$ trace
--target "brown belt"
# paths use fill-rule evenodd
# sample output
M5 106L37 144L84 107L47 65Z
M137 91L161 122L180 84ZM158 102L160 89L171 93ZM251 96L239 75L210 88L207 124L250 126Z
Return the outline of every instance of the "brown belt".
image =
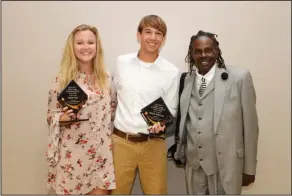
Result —
M145 135L141 135L137 134L137 135L126 133L116 128L114 128L113 133L118 136L132 142L143 142L148 141L149 137Z

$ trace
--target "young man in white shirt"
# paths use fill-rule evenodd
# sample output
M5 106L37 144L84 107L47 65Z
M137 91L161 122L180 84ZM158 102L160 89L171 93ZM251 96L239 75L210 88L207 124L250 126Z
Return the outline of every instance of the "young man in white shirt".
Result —
M166 127L159 124L159 123L149 128L140 113L141 109L160 97L162 97L173 116L176 116L178 100L179 73L179 69L159 55L160 47L164 44L167 31L166 23L158 16L154 15L149 15L142 18L137 30L137 38L140 44L139 52L119 56L117 60L117 67L114 76L114 82L117 93L118 102L114 124L113 139L113 153L117 187L111 194L131 194L132 187L138 169L141 184L144 194L167 194L167 156L166 141L162 139L148 137L146 134L164 132Z

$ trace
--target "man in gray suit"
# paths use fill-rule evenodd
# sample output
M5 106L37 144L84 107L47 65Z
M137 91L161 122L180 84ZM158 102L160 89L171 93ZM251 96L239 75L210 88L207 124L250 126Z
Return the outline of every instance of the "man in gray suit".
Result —
M187 189L187 194L240 194L243 186L247 186L255 181L256 166L257 162L258 122L256 107L256 98L255 91L251 75L249 71L238 67L226 66L222 57L220 48L215 34L199 31L197 35L191 37L188 53L186 57L186 61L189 65L190 71L185 80L184 87L180 100L181 114L179 141L174 158L182 160L186 164L185 168Z

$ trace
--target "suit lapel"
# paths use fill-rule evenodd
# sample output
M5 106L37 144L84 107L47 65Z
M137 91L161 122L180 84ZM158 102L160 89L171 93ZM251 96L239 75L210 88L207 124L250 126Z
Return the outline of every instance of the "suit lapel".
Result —
M222 68L220 68L216 67L215 76L214 80L215 79L214 104L214 131L215 135L217 133L217 129L220 117L222 112L225 96L227 80L223 80L221 77L221 75L225 70Z

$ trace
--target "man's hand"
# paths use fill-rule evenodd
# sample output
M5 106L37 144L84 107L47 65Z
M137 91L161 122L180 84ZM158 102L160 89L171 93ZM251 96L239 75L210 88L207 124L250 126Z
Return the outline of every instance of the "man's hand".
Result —
M245 186L249 186L250 184L255 182L255 175L251 175L245 174L243 172L242 181L242 186L244 187Z
M163 132L164 131L166 126L165 125L161 126L161 125L159 122L157 123L152 126L148 127L149 132L152 133L156 133L156 134L161 132L162 131Z

